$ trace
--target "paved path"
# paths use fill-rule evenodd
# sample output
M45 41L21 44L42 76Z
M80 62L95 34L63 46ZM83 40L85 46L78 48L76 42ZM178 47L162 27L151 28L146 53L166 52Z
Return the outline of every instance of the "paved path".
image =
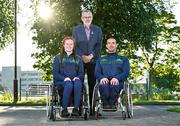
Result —
M121 113L102 113L103 117L98 120L96 120L91 117L88 121L84 121L83 119L79 119L75 120L76 119L70 120L58 120L54 122L48 120L46 116L45 107L15 107L1 106L0 109L0 126L180 126L180 113L169 112L165 110L170 107L175 107L173 106L169 106L161 105L163 106L153 105L146 105L142 106L135 106L134 109L134 118L130 119L123 120L122 117Z

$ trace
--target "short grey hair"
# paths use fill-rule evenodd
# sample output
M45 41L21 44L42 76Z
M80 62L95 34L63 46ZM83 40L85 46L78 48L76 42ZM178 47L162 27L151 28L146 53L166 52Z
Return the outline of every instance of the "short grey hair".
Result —
M88 13L88 12L92 14L93 13L89 10L83 9L85 10L82 10L81 16L85 15L84 14L84 13Z

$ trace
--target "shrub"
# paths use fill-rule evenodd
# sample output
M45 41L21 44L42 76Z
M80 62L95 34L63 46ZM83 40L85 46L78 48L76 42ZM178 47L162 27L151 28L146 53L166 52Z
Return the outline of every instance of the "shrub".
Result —
M8 92L10 91L5 91L5 93L4 94L0 96L0 103L5 103L3 102L10 103L14 100L13 99L12 93Z
M170 89L166 88L161 88L153 87L152 90L152 97L150 97L154 100L171 100L172 96L171 97L172 91Z

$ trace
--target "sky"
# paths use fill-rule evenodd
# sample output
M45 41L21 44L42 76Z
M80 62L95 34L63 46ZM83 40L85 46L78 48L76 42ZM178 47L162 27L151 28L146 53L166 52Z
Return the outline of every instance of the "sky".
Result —
M17 17L19 28L17 35L17 65L20 66L21 66L21 70L34 70L33 65L35 63L35 59L33 59L30 54L37 51L36 46L32 44L32 39L31 39L33 35L30 31L31 23L29 22L32 22L34 16L33 15L32 11L29 7L30 3L25 0L18 0L18 5L21 7L25 6L22 11L21 10ZM0 51L0 72L2 68L4 66L14 66L14 44L11 44L3 50ZM176 20L178 21L178 25L180 26L180 0L176 0L178 4L176 6L174 9L174 12L176 16Z
M31 9L29 8L30 4L27 0L16 0L18 1L18 5L23 8L18 8L18 10L20 9L20 13L17 16L18 28L17 39L17 65L20 66L21 66L21 70L34 70L33 67L33 65L35 61L35 59L31 58L31 54L32 52L36 52L36 46L32 44L32 39L31 39L33 35L32 32L30 32L31 23L33 19L34 16ZM14 66L15 63L14 58L14 43L10 45L3 50L0 51L0 59L1 57L0 64L0 70L2 70L2 66ZM24 7L25 6L27 7Z

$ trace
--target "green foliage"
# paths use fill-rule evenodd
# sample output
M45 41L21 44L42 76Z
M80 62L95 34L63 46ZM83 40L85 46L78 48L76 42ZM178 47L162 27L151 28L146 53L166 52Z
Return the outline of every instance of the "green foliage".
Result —
M142 70L143 68L141 63L139 63L138 59L133 59L135 60L131 60L130 63L131 67L130 65L131 70L130 73L131 73L131 77L135 80L137 80L138 77L141 76L143 71Z
M149 99L151 100L138 99L134 99L133 102L135 104L144 104L149 105L147 104L151 105L149 104L153 105L151 104L156 105L154 104L159 105L163 105L161 104L165 105L176 104L180 103L180 101L174 100L155 100Z
M144 101L143 102L147 100L148 101L155 102L160 101L158 102L162 101L164 102L169 100L169 102L173 102L171 101L175 102L179 100L180 98L180 93L178 92L173 92L172 89L162 87L160 88L154 86L152 87L152 91L151 98L149 99L147 99L147 92L139 94L137 91L136 94L133 94L133 100L136 102ZM134 91L134 88L133 89Z
M3 102L8 103L12 103L13 99L13 97L11 93L7 91L2 95L0 95L0 103L5 103Z
M168 108L167 111L175 112L180 113L180 108L176 107L172 108Z
M133 100L134 102L143 101L147 100L147 95L145 94L133 94Z
M44 97L38 97L36 98L22 98L22 100L17 102L17 104L45 104L46 102L46 98Z
M153 80L153 85L157 87L158 88L168 88L174 91L176 90L180 90L180 69L178 68L172 67L174 66L170 66L168 64L164 65L162 67L162 65L155 68L153 72L153 77L151 78L153 78L152 82Z
M170 9L171 9L167 2L162 0L155 1L129 0L87 0L83 1L73 0L64 0L58 1L54 0L50 0L51 7L54 11L53 16L49 19L43 20L36 12L36 20L32 28L36 35L33 38L34 42L41 51L31 54L37 60L34 67L45 72L44 80L52 80L52 59L59 51L59 46L61 49L62 45L61 41L65 35L71 35L72 27L76 25L80 22L80 10L82 6L88 9L91 9L93 13L93 23L102 27L104 43L103 44L102 54L106 53L105 52L105 43L106 39L110 36L114 36L117 40L119 44L118 47L118 51L120 51L122 55L126 55L130 58L131 68L131 76L135 79L142 74L142 70L146 69L150 71L150 83L151 85L154 75L154 69L158 66L160 69L162 65L162 61L172 66L179 65L179 53L178 42L180 38L180 27L176 26L176 22L175 17ZM33 0L35 4L34 6L36 11L39 0ZM162 45L167 45L167 44L171 45L169 50L165 49ZM137 50L141 51L143 55L137 55Z
M152 99L155 100L169 100L173 97L171 97L172 91L171 89L165 88L155 88L155 86L152 90Z
M52 60L54 56L60 52L60 48L62 47L62 43L61 42L64 37L68 35L71 35L73 26L77 25L80 21L80 1L78 0L63 0L59 1L53 0L49 0L49 5L53 10L54 13L50 19L44 19L37 13L38 5L39 5L38 0L33 0L35 5L34 4L35 8L34 8L36 15L36 20L32 28L32 29L36 35L33 38L34 44L36 44L38 49L40 49L41 50L37 52L32 54L32 58L33 56L37 60L33 67L43 71L44 73L43 79L47 80L51 80L52 78Z
M105 40L110 36L114 36L119 43L118 50L120 50L122 54L128 56L131 60L131 71L132 75L135 79L142 74L142 69L150 70L150 82L151 80L151 74L156 63L161 62L160 58L168 62L172 61L171 64L177 63L179 58L177 58L179 50L178 46L175 45L171 47L176 47L176 49L172 48L171 53L166 51L162 45L173 44L177 44L180 39L180 27L176 26L176 22L175 17L171 10L171 6L167 2L162 0L156 1L151 1L133 0L129 1L125 0L99 0L91 1L89 0L84 3L85 8L90 8L94 13L94 23L99 25L103 28L104 40ZM139 50L144 54L139 56L136 53L137 50ZM104 41L103 49L102 53L106 53L105 43ZM169 55L166 59L165 55Z
M46 102L46 97L31 97L25 98L27 97L22 97L20 102L19 99L16 104L29 105L33 104L37 104L44 105ZM12 94L11 94L8 92L7 91L4 95L0 95L0 104L14 104L13 101L13 99Z
M122 0L98 0L92 1L88 0L91 1L85 5L88 8L92 7L90 8L93 10L94 14L94 23L100 25L103 29L104 40L105 40L110 36L114 36L117 40L119 42L119 46L118 49L120 50L125 49L127 54L132 57L134 57L134 52L141 46L148 50L149 49L151 48L153 40L154 40L154 36L156 36L159 31L158 26L155 20L159 12L156 8L158 7L158 3L155 3L150 1L130 0L132 1ZM104 45L103 52L105 52L105 43ZM90 7L89 4L93 4Z
M13 34L14 36L14 0L0 0L0 50L4 48L9 44L13 42L14 38Z

